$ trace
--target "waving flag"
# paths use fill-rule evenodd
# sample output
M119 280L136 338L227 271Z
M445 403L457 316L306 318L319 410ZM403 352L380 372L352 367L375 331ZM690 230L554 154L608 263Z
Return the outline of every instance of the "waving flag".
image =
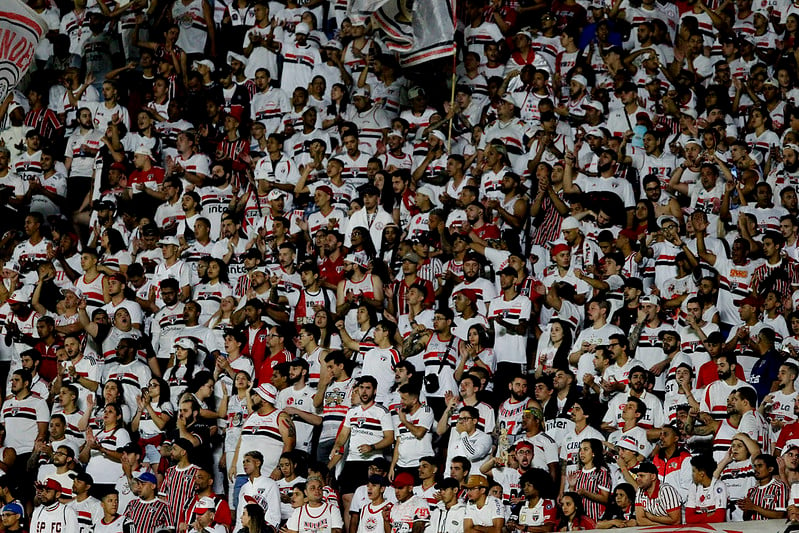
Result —
M384 42L389 50L398 53L401 64L406 67L418 65L422 63L454 54L455 50L454 36L455 32L454 0L354 0L350 6L350 17L356 20L364 20L371 16L374 23L382 33Z
M33 59L36 46L41 38L48 29L46 24L33 10L18 0L3 0L0 4L0 103L14 89L19 81L29 68Z

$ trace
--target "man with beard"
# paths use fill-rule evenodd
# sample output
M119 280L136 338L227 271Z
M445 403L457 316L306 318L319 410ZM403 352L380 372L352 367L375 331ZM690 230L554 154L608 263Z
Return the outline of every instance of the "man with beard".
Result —
M454 295L461 291L469 289L474 290L477 296L477 305L478 313L485 316L487 312L487 303L495 299L497 296L496 288L492 282L479 276L481 269L481 256L475 252L470 252L464 257L463 266L463 273L464 281L456 285L451 293ZM454 302L451 301L451 308L454 308Z
M35 508L31 516L31 531L40 532L54 532L58 531L69 532L76 532L80 531L76 513L72 508L59 501L62 491L61 484L53 479L49 479L37 488L40 505Z
M320 426L323 418L317 414L313 404L313 399L316 389L307 383L309 376L309 363L304 359L295 359L289 363L289 386L278 398L278 408L282 409L293 420L296 431L296 448L310 454L313 442L313 435L315 426ZM318 340L318 328L310 323L302 328L300 336L314 340Z
M664 215L675 217L679 220L683 214L677 199L669 195L664 191L660 181L655 173L645 176L642 182L643 193L645 198L652 202L655 208L655 214L657 218Z
M218 495L214 493L213 488L214 483L213 472L209 466L198 465L198 468L194 472L194 497L185 509L178 522L188 524L192 523L196 507L202 498L209 498L214 502L215 508L215 514L214 521L225 526L229 530L232 526L232 520L230 507L224 495Z
M386 225L394 223L393 216L386 211L379 202L380 192L374 185L368 184L360 189L363 206L360 210L354 212L350 217L345 234L345 241L344 246L349 249L353 246L352 239L352 235L356 228L367 229L374 245L377 254L381 254L382 233Z
M382 310L384 298L383 284L379 277L371 273L369 267L370 262L365 252L349 253L344 260L344 279L337 285L336 306L337 314L344 316L347 332L352 336L356 334L358 328L357 323L357 308L362 303L368 304L378 311ZM364 228L359 228L359 231L364 231Z
M645 462L637 470L637 478L638 490L636 496L636 521L638 525L676 525L680 523L682 505L680 496L675 488L659 480L657 468L651 462Z
M344 516L348 516L353 493L367 473L370 462L374 455L391 448L394 443L394 432L391 416L386 408L375 403L377 388L377 381L373 376L364 375L358 381L357 389L360 405L350 408L334 444L330 459L329 468L335 466L343 457L344 444L350 443L344 468L339 478L342 484L341 490ZM365 424L364 419L371 422Z
M278 471L278 465L281 454L293 450L295 446L296 436L294 425L289 415L275 407L277 399L277 391L273 385L265 383L253 390L251 395L253 406L253 411L244 423L229 474L231 481L235 479L234 494L247 480L247 475L244 471L243 461L248 452L257 451L263 453L263 471L268 476Z
M578 155L573 151L566 152L563 182L563 190L565 194L596 193L612 194L617 196L627 211L627 227L632 226L635 204L635 198L632 185L626 180L615 175L619 165L617 152L609 148L605 148L599 153L598 176L590 177L577 171L575 164Z
M427 182L434 180L442 173L444 172L447 166L448 156L446 144L447 142L447 137L441 130L435 129L430 132L428 137L427 148L427 153L423 156L417 156L413 164L412 181L416 183L423 179ZM438 197L429 199L437 204Z
M663 405L659 398L646 390L648 371L641 366L636 365L629 371L629 387L621 394L616 395L608 402L608 409L603 421L603 430L612 431L624 425L622 415L624 407L630 397L634 397L644 402L647 408L644 417L638 421L639 425L647 430L648 437L655 438L660 434L660 429L666 422L663 411Z
M717 369L718 380L707 386L702 393L701 397L697 399L702 412L709 413L715 420L726 418L728 398L734 391L742 387L746 387L750 388L754 391L753 387L737 377L735 371L738 364L736 354L727 352L729 353L722 353L715 358Z
M75 474L74 469L76 465L75 458L75 449L69 444L65 443L55 447L49 464L44 464L39 467L36 477L37 481L43 483L48 479L52 479L60 483L63 488L60 500L66 503L73 497L72 484L72 479Z
M782 162L776 164L765 181L771 186L774 191L782 191L784 187L789 186L795 190L799 183L799 146L792 144L787 144L782 149Z
M112 378L122 382L124 399L127 405L137 405L137 397L141 396L141 391L147 387L152 375L152 370L137 358L137 340L133 338L121 338L118 343L116 350L116 360L112 363L104 365L102 384Z
M527 441L519 441L507 451L506 457L492 457L487 462L480 466L480 472L501 485L504 505L509 507L514 506L522 501L523 496L520 478L531 469L534 452L534 447L532 443Z
M102 372L102 368L93 357L87 357L81 348L80 338L76 335L70 334L64 338L64 346L68 361L64 362L59 373L60 381L60 386L74 385L79 394L77 400L80 407L85 411L87 397L96 392L99 386ZM59 385L57 377L54 386Z

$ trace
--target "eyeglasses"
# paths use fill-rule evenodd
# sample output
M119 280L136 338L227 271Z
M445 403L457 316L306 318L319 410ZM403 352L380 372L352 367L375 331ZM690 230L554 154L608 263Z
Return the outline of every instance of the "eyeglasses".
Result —
M67 454L65 452L59 451L55 451L57 452L53 452L53 455L62 455L66 456ZM5 516L4 514L3 516Z

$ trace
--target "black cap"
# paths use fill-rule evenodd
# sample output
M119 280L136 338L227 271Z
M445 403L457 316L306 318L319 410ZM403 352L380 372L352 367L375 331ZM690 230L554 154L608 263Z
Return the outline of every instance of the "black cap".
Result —
M133 442L129 442L122 447L117 449L117 452L124 453L135 453L141 455L141 448L137 443Z
M94 485L94 482L92 476L85 472L80 472L76 473L72 473L68 475L71 479L81 481L90 485Z
M640 466L636 469L635 473L648 473L658 475L659 473L657 467L651 462L647 461L640 464Z

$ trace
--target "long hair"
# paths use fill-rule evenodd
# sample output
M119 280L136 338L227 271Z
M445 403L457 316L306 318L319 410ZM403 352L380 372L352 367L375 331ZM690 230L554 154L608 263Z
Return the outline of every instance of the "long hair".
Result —
M208 258L208 264L213 263L217 264L219 268L219 272L218 281L222 283L228 283L229 281L228 266L225 262L218 258ZM209 279L206 269L206 273L200 281L203 283L207 283L211 280Z
M604 455L604 451L602 442L599 439L591 438L590 439L586 439L581 442L587 442L590 446L594 456L592 462L596 469L607 469L607 465L605 461ZM581 466L584 466L581 460L580 462Z
M559 323L563 331L563 338L560 346L559 346L553 359L553 368L561 370L565 370L570 368L568 360L569 353L570 353L573 341L572 326L566 321L559 319L551 320L551 323Z
M109 254L115 254L120 251L127 249L127 247L125 244L124 239L119 231L113 228L109 228L105 230L108 240Z
M578 519L581 517L586 516L582 498L575 492L568 491L564 493L563 497L567 496L571 498L574 503L575 511L574 520ZM561 513L560 523L558 525L556 529L559 530L568 526L569 519L565 515Z
M152 376L154 377L150 378L155 381L159 384L159 397L157 403L159 407L170 401L170 388L167 382L161 377Z
M265 520L265 511L258 503L250 503L245 506L250 521L246 529L248 533L270 533L274 531L274 528L268 525Z

